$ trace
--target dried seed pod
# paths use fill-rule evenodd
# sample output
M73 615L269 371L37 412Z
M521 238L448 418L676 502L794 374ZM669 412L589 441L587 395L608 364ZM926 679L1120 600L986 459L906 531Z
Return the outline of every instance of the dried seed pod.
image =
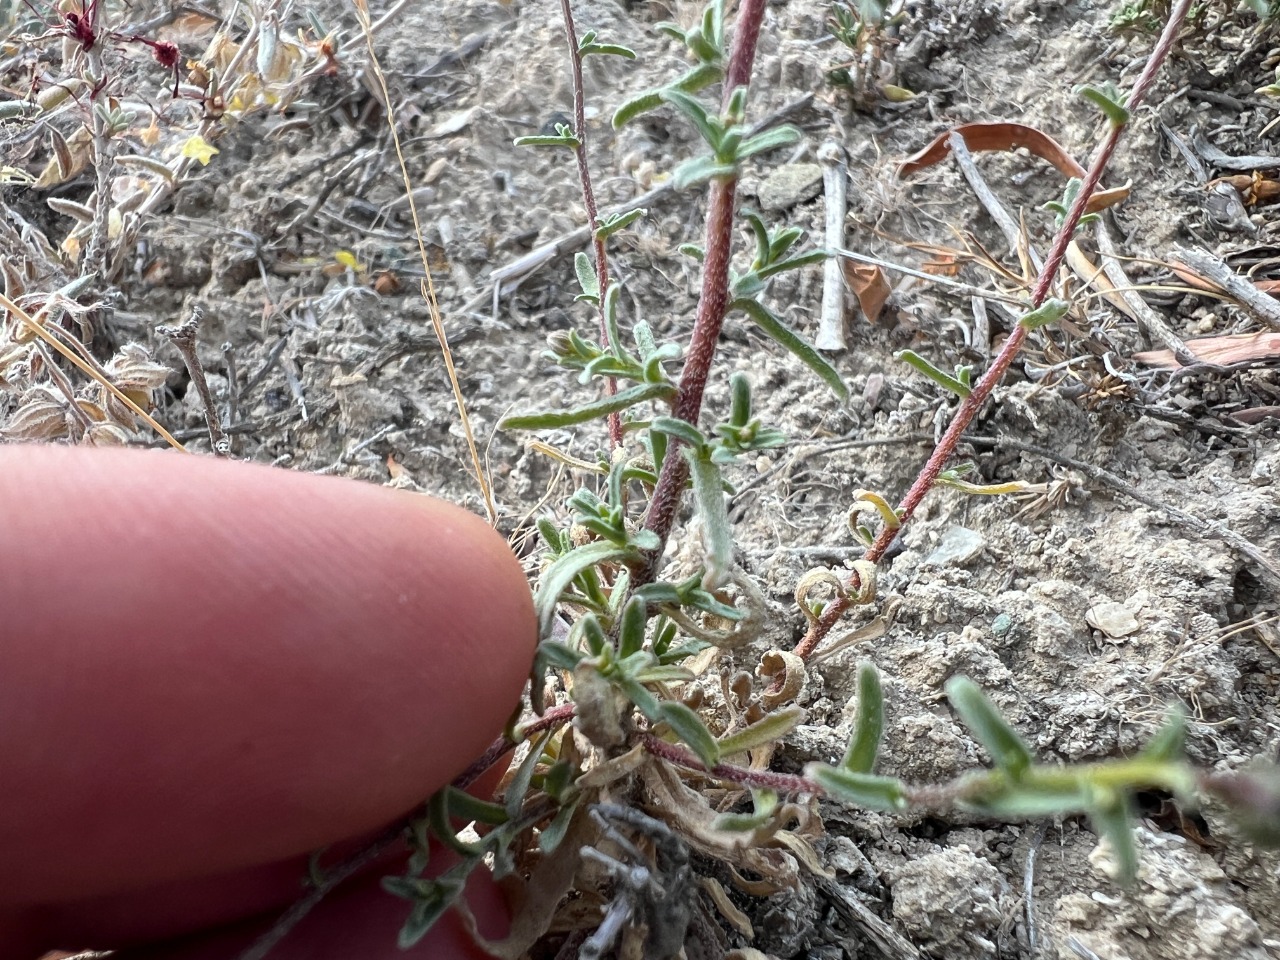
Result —
M62 404L54 400L40 399L23 405L10 417L8 422L0 431L6 437L17 440L46 440L58 438L66 435L68 431L67 415Z

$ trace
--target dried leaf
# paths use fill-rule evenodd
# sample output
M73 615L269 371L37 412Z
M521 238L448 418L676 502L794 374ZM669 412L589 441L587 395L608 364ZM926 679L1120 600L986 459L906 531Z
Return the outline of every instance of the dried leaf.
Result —
M49 188L57 186L73 178L86 169L90 161L92 136L87 127L79 126L68 140L55 130L51 130L51 140L55 156L48 163L35 183L36 188Z
M891 287L883 270L879 266L859 263L842 258L840 264L846 283L858 299L859 305L868 322L872 324L877 323L884 306L891 292Z
M599 828L589 814L590 803L583 802L579 806L560 845L537 864L526 882L513 883L509 890L513 921L507 937L495 942L482 937L464 898L454 904L472 938L481 948L500 960L518 960L550 927L559 903L572 887L581 859L581 847L595 844Z
M1280 332L1265 331L1252 334L1226 335L1186 340L1186 345L1190 352L1200 360L1221 365L1280 357ZM1163 369L1174 369L1181 366L1170 350L1158 350L1133 354L1133 360L1146 365Z
M773 649L764 654L756 673L763 680L768 680L765 691L761 696L761 702L767 710L772 710L794 700L799 694L804 684L806 673L804 661L794 653Z
M901 163L896 174L902 178L945 160L950 154L949 138L952 133L958 133L972 152L997 151L1012 151L1023 148L1052 165L1066 177L1084 180L1088 173L1065 149L1050 136L1029 125L1012 122L964 124L942 132L924 148ZM1129 193L1129 186L1095 191L1088 203L1085 212L1097 212L1126 199Z
M753 940L755 933L749 918L733 904L723 886L714 878L703 876L697 876L697 882L712 901L720 915L742 936Z

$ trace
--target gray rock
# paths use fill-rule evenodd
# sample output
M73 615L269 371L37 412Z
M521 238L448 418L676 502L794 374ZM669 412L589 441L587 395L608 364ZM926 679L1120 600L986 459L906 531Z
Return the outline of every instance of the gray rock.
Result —
M925 564L936 566L956 565L961 566L974 559L981 553L985 545L985 540L979 533L960 526L953 526L947 530L938 546L925 560Z
M797 163L781 166L767 176L760 184L757 195L760 206L765 213L783 211L815 197L821 192L823 172L821 165L814 163Z

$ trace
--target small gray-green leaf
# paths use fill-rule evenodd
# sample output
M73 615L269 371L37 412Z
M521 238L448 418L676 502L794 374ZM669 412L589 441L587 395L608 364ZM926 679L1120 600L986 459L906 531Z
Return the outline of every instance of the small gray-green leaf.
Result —
M988 751L996 765L1015 781L1022 777L1031 766L1033 759L1030 749L1002 716L978 686L966 677L955 677L946 684L946 693L953 706L971 732Z
M842 763L842 768L850 773L871 774L874 770L884 726L883 694L878 670L871 662L862 662L858 670L858 700L854 732Z
M719 739L718 743L721 756L727 756L742 752L779 741L804 720L807 711L795 705L770 713L761 719L740 730Z
M674 391L668 383L642 383L575 408L569 409L506 417L499 424L499 428L511 430L529 430L557 428L602 419L612 413L619 412L639 403L669 397Z
M904 784L896 778L855 773L819 763L809 763L805 769L805 776L817 782L824 791L836 799L865 808L887 812L900 812L906 810L909 805Z
M538 617L540 637L544 639L550 636L559 598L570 586L579 574L592 567L602 563L616 562L628 557L629 550L607 541L597 541L575 549L557 560L543 572L533 600Z
M730 305L730 309L737 309L744 312L771 337L788 349L828 384L838 397L842 399L847 397L848 391L839 374L831 364L810 344L787 326L759 302L748 298L739 298Z
M717 742L705 725L695 712L685 704L673 701L665 701L659 707L659 717L668 724L681 740L690 747L709 771L718 763L720 754Z
M728 516L723 477L719 466L711 460L707 450L699 451L686 447L684 452L690 464L693 489L701 523L706 569L702 587L710 592L723 584L732 569L734 545L732 529Z

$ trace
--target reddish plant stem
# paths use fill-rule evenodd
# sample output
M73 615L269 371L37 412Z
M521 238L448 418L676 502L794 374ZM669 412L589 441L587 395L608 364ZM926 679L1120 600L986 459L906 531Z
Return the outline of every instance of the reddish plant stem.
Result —
M673 416L695 425L698 421L705 389L729 301L729 265L731 260L737 176L713 179L710 186L705 237L705 256L698 309L673 408ZM657 534L662 544L648 555L645 565L633 575L633 588L649 583L656 577L665 544L672 528L689 475L689 466L675 438L671 439L645 519L645 528ZM733 47L724 81L722 102L725 106L736 89L749 83L766 0L743 0L734 28Z
M592 230L595 266L599 287L599 325L602 346L607 349L611 344L605 317L605 297L610 284L609 268L604 239L597 235L598 209L592 183L587 153L587 137L585 115L585 90L581 57L570 0L561 0L562 15L572 68L574 109L574 133L579 142L575 152L579 176L588 222ZM609 433L613 447L620 447L624 441L620 414L614 411L607 419ZM611 396L617 393L617 380L611 377L606 380L606 392Z
M990 367L963 401L946 431L899 506L902 527L909 523L921 502L933 487L964 433L982 406L1002 379L1026 340L1028 331L1018 323ZM1032 293L1032 307L1039 307L1047 298L1076 228L1121 138L1125 126L1112 124L1063 223L1057 233ZM1155 47L1125 104L1131 114L1142 101L1167 57L1193 0L1178 0ZM814 651L837 621L854 603L852 597L834 599L816 622L812 623L794 652L804 659ZM864 556L869 562L878 563L900 530L884 527ZM856 594L856 574L853 585Z
M645 734L642 739L645 750L652 755L679 766L704 773L712 777L752 787L771 789L786 793L824 794L822 788L815 782L804 777L768 771L758 771L730 764L717 764L708 771L705 765L683 747L663 740L651 734Z
M500 737L451 784L458 789L467 789L485 772L516 746L518 742L524 742L532 735L555 727L572 720L576 712L576 707L572 702L547 710L543 715L518 729L522 739L514 741L505 736Z

